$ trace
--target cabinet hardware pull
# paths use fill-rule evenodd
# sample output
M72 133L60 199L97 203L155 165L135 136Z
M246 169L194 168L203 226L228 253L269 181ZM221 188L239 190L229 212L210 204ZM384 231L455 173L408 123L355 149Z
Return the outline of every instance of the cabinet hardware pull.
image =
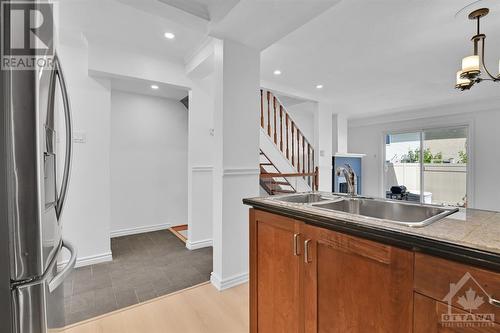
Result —
M312 241L309 239L304 242L304 261L306 264L309 263L309 243Z
M496 307L500 307L500 301L495 299L491 297L489 297L489 302L488 300L489 304L490 304Z
M295 235L294 233L293 246L293 252L295 256L299 256L300 255L299 248L300 233L296 233Z

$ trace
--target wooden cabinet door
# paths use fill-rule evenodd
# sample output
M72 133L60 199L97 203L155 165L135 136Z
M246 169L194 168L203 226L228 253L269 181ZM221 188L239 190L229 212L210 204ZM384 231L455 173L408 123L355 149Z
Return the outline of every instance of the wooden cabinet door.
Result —
M442 303L431 298L415 293L414 302L414 333L500 333L500 325L496 323L460 322L460 320L453 322L442 322L442 315L448 313L448 308L447 304ZM452 308L452 313L464 314L464 311L456 308Z
M304 240L304 296L305 332L372 333L403 333L412 331L413 303L413 253L386 245L307 225L301 227Z
M293 333L301 331L300 296L300 257L298 245L300 245L298 232L300 222L280 216L252 209L250 213L250 297L251 301L250 318L251 326L249 330L253 333Z

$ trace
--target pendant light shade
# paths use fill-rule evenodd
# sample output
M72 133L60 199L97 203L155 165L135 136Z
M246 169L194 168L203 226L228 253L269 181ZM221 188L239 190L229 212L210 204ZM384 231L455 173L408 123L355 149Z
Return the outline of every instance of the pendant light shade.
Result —
M470 79L464 78L462 77L463 73L463 71L458 71L456 75L456 88L458 88L464 90L470 88L472 84Z
M463 58L462 63L462 71L464 75L471 74L479 74L480 72L480 60L478 55L474 55Z
M476 21L476 25L477 29L476 33L471 40L473 43L473 55L462 58L462 65L461 70L457 72L456 83L455 88L462 90L468 90L476 84L485 81L500 82L500 60L499 63L499 72L498 76L489 71L486 65L487 61L485 61L485 43L486 35L480 31L480 19L489 14L489 8L480 8L471 12L468 17L472 20Z

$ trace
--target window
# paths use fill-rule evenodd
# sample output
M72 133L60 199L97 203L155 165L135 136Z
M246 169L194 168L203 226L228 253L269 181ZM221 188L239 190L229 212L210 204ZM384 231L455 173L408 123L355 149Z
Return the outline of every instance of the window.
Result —
M467 207L467 166L468 158L467 149L468 127L458 127L456 128L447 128L401 133L388 134L385 139L385 162L384 175L386 196L390 198L434 204ZM399 193L398 187L406 187L406 192Z

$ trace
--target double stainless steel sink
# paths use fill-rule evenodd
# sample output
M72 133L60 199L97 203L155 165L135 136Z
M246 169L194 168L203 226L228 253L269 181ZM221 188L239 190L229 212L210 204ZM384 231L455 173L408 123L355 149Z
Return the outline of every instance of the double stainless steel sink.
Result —
M370 198L366 197L352 197L334 193L330 194L322 193L305 193L282 196L273 198L275 200L298 205L306 205L323 210L342 212L366 217L379 219L391 223L400 224L412 227L423 227L439 220L458 211L458 208L453 208L396 201Z

